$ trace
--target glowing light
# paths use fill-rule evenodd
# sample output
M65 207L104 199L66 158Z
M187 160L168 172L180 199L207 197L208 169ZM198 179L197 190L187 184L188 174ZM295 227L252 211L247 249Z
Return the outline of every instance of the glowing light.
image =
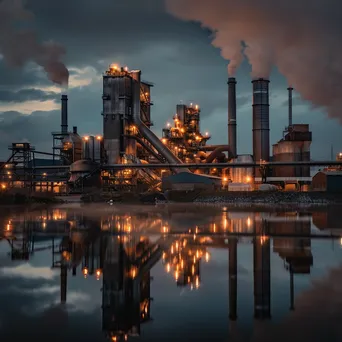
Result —
M43 222L42 224L42 228L45 229L46 227L46 222Z
M111 70L118 70L119 66L116 64L111 64L110 67Z
M251 225L251 220L248 216L247 222L247 226L250 227Z
M165 145L167 143L167 139L163 138L162 141Z
M88 141L89 139L88 135L87 137L86 135L84 138L85 141Z
M224 182L227 182L228 180L227 176L226 178L225 176L223 179Z
M199 106L197 105L195 107L197 111L199 108Z
M169 263L166 265L167 274L168 273L169 273L171 269L171 267Z
M172 125L169 123L166 124L168 128Z
M205 135L208 136L209 136L209 132L206 132Z
M102 136L97 136L97 140L102 140Z
M96 270L96 279L99 280L102 273L100 269Z
M131 277L134 279L135 278L137 274L137 270L136 267L133 267L131 270Z
M196 278L195 283L196 289L198 289L200 285L199 282L199 278L197 275Z
M2 189L6 189L6 185L4 184L2 184L1 187Z
M82 272L85 278L86 278L89 272L87 268L83 268Z
M205 257L206 262L209 262L210 258L210 256L209 252L206 252Z
M249 183L251 181L251 177L247 176L246 178L246 182Z

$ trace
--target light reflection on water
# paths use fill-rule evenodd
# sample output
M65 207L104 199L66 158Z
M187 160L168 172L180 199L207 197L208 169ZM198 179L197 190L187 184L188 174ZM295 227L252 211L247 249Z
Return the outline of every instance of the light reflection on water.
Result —
M342 221L338 214L341 208L301 209L289 211L248 212L208 207L182 206L142 207L108 206L98 207L47 209L32 212L15 210L1 214L0 223L0 331L3 341L11 341L18 337L35 339L121 341L127 340L148 341L270 341L299 340L303 341L340 340L338 323L342 315L341 297L342 269L340 265L342 259L341 236Z

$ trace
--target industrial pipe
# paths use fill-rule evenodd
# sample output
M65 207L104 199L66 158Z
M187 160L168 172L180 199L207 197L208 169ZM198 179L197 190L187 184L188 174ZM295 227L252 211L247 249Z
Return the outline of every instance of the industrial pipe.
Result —
M158 160L161 162L165 161L149 146L140 138L138 136L128 135L124 135L129 139L133 139L135 140L144 148L150 153Z
M134 81L133 86L133 121L136 126L141 134L170 164L182 164L182 161L173 154L160 140L142 121L140 117L140 98L141 76L141 71L132 71L132 76ZM182 170L171 168L175 173L186 172L190 172L190 170L186 168Z
M228 145L210 145L202 148L203 151L213 151L206 159L206 163L211 163L218 157L219 157L222 152L228 152L228 160L231 160L233 157L233 152L230 146Z

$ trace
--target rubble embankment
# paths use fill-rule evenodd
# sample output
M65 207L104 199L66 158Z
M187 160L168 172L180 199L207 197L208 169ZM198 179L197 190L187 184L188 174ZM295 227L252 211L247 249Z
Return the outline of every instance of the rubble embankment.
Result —
M201 194L194 199L194 203L210 203L233 204L267 204L271 205L274 204L278 205L285 204L309 204L307 205L315 204L319 205L342 204L342 193L312 192L271 192L256 191L252 192L225 192L213 194L205 193Z

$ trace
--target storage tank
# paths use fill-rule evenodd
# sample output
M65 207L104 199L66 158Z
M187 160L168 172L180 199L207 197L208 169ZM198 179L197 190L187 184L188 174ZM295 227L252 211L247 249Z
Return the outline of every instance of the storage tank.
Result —
M231 168L231 172L230 173L232 182L234 183L238 183L251 184L254 182L253 172L253 168ZM232 163L253 163L253 157L250 155L239 155L237 158L232 160Z

